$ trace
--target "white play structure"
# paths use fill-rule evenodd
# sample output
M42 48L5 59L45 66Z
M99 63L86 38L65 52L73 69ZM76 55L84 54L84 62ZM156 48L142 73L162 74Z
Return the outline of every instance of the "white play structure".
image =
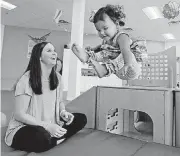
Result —
M179 63L177 67L176 47L172 47L162 52L151 54L150 53L148 62L142 64L142 73L137 80L133 80L128 82L128 86L118 87L108 87L102 86L94 87L89 90L71 102L70 105L73 105L74 109L78 111L86 114L88 118L88 122L87 127L118 134L132 137L128 134L134 133L135 138L144 139L142 140L151 141L172 146L176 143L176 146L180 146L180 124L178 120L179 119L175 120L175 110L178 112L180 101L179 90L177 86L179 80ZM151 136L142 137L141 134L138 134L134 127L134 111L141 111L147 113L151 118L153 122L153 135ZM180 116L177 112L176 117ZM174 124L176 120L177 124ZM176 132L174 129L176 126Z

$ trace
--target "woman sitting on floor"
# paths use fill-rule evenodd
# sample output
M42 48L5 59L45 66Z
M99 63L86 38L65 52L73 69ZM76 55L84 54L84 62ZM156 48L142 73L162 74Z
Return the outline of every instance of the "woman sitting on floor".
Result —
M35 45L32 52L28 67L22 76L18 81L15 87L15 108L6 133L5 140L6 144L17 150L20 150L30 152L43 152L48 150L70 137L82 129L86 124L87 120L85 114L75 113L71 114L65 110L64 102L63 104L62 99L62 86L61 75L55 71L56 60L57 58L57 54L54 47L51 43L47 42L43 42Z

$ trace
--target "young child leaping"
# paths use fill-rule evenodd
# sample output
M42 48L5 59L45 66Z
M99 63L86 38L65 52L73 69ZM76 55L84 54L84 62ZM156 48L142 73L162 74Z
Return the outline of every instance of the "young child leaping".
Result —
M141 70L139 62L141 62L143 57L140 57L143 55L138 55L137 51L133 49L137 46L132 46L132 41L127 33L120 30L120 27L125 25L124 21L125 15L122 6L106 5L108 6L100 8L95 14L94 17L91 17L91 20L94 24L99 34L100 38L103 38L103 43L95 48L89 48L84 50L80 48L77 44L73 44L71 48L75 55L79 58L81 62L86 63L92 64L100 78L112 74L112 73L116 75L121 79L126 80L130 80L138 78L141 72Z

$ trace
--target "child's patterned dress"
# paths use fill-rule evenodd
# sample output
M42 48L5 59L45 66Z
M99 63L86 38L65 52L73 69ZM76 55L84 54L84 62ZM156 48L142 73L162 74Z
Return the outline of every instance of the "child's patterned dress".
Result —
M147 53L146 48L141 45L140 44L139 46L137 41L133 42L132 39L131 50L133 55L132 56L132 65L128 67L128 69L125 75L122 74L122 70L121 70L124 65L124 61L123 56L117 43L117 37L123 33L125 32L118 32L115 36L111 45L107 44L104 40L103 42L100 49L102 50L96 53L93 51L89 50L89 52L87 49L87 53L89 56L89 60L86 62L90 63L91 62L90 60L92 59L96 61L101 62L105 65L108 71L108 74L105 76L108 76L113 73L114 74L121 79L126 80L132 80L138 78L138 77L141 73L140 61L141 63L146 57ZM146 53L142 53L142 48L145 52Z

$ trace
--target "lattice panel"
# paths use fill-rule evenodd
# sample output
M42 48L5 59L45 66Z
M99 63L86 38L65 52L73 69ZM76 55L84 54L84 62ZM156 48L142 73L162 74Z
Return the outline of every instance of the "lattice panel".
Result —
M142 75L139 76L139 80L145 79L150 80L168 80L168 69L169 71L168 66L168 62L167 55L160 55L158 56L149 56L148 59L149 61L147 63L143 63L141 69L142 67Z
M162 52L157 53L149 54L148 59L148 61L141 64L142 73L139 77L138 79L130 81L129 84L133 86L147 86L166 87L177 87L177 76L176 57L176 48L174 47L171 48L166 50Z
M113 108L109 110L106 116L106 131L110 133L119 134L119 125L118 121L119 117L118 119L119 115L119 111L118 108L113 109Z

